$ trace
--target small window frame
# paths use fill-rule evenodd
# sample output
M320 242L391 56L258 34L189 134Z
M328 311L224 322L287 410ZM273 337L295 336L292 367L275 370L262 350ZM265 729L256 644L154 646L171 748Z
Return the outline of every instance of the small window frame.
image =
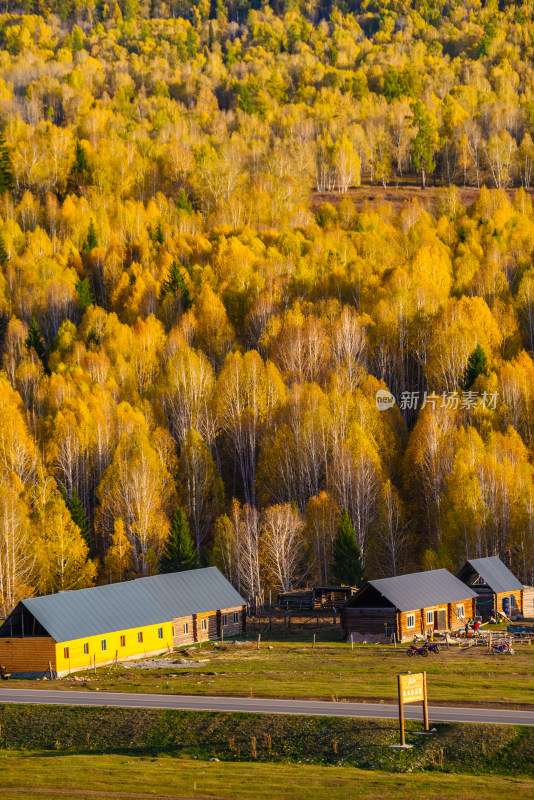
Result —
M465 617L465 608L464 604L462 604L456 606L456 612L458 617Z
M234 612L233 617L234 624L239 624L239 612Z
M126 636L124 635L120 635L120 647L125 647L126 645Z
M183 625L183 633L184 635L188 635L189 633L189 624L188 622L184 622Z
M429 625L433 626L434 624L435 615L434 614L434 610L427 610L426 613L426 624Z
M222 617L222 626L225 627L228 625L228 616L227 614L223 614Z
M406 617L406 627L407 629L411 629L415 628L415 614L413 613L408 613Z
M163 639L163 629L164 628L160 627L158 629L158 639Z
M201 628L202 632L207 632L208 628L207 622L207 618L203 618L201 621Z
M141 631L139 631L137 635L137 639L139 644L142 644L143 642L143 632Z
M101 646L102 652L106 652L107 650L107 639L102 639L101 642Z
M90 651L89 648L89 644L87 641L83 646L83 651L84 655L89 655Z
M64 659L70 659L70 650L69 646L65 647L64 648Z

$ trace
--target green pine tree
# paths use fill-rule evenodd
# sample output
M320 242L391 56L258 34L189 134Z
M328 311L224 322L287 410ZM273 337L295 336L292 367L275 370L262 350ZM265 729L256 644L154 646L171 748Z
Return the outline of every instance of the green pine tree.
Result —
M188 522L184 512L181 508L177 508L173 515L170 532L166 542L164 551L160 561L160 572L164 573L177 572L195 568L197 565L197 556L192 538L190 534Z
M88 333L86 341L86 345L87 349L94 349L99 347L101 343L100 337L94 327L91 327Z
M0 193L7 191L11 191L13 187L13 176L11 159L4 135L0 133Z
M85 311L92 305L94 305L94 300L89 282L87 278L77 280L75 287L80 305L83 311Z
M487 357L482 347L478 343L475 349L471 354L466 366L461 384L461 388L464 390L468 390L473 384L478 376L485 373L487 368Z
M431 121L429 114L426 111L422 103L418 100L412 104L413 122L416 132L415 136L411 139L411 156L413 164L416 170L421 176L421 187L424 189L426 185L426 177L435 170L436 165L434 155L439 139L437 132Z
M0 233L0 267L4 266L8 263L9 259L9 255L5 246L5 243L2 235Z
M25 343L28 350L33 348L36 354L43 364L47 371L47 350L40 331L39 324L33 315L29 324L28 335Z
M360 586L363 579L363 568L359 546L356 540L355 531L346 509L342 515L333 544L332 580L339 585Z
M185 190L182 188L179 193L178 198L176 202L176 205L179 210L185 210L188 214L192 214L193 210L193 207L186 194Z
M156 231L154 235L154 241L158 244L163 245L165 241L165 237L161 221L160 219Z
M84 506L78 495L76 488L74 488L70 497L69 497L65 488L61 486L61 493L73 521L79 528L89 548L92 546L92 541L91 530L89 520L86 514Z
M176 296L179 292L180 294L184 310L188 310L192 304L191 296L183 275L180 265L175 261L173 261L170 268L168 277L162 284L160 292L160 303L168 293Z
M94 224L93 220L91 217L88 230L87 237L82 247L82 251L86 251L90 252L98 246L98 241Z
M91 185L92 181L92 175L90 166L84 149L79 140L76 142L75 158L68 180L68 190L78 192L81 186Z

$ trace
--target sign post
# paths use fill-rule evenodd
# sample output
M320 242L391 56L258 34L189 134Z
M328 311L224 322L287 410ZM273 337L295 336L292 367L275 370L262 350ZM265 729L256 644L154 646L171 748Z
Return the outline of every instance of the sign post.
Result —
M406 747L404 724L404 703L402 693L403 693L402 680L402 676L398 674L398 691L399 713L400 742L401 747Z
M427 681L426 670L423 674L423 710L424 728L424 732L427 733L429 732L428 701L427 696Z
M430 733L429 724L426 676L426 672L421 673L401 675L397 675L398 683L399 721L400 739L400 745L391 746L396 749L407 749L413 745L406 745L404 725L404 706L406 703L423 702L423 711L424 731L425 735Z

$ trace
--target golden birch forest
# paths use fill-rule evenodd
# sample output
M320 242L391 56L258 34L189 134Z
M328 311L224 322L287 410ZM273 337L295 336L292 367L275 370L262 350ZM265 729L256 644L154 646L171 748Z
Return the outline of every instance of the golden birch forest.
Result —
M332 581L333 544L343 511L348 513L367 578L444 566L454 572L467 557L499 555L525 583L534 583L534 91L534 11L531 4L492 0L120 0L0 0L0 617L22 597L158 573L180 509L190 533L194 564L218 566L245 596ZM390 392L397 402L378 408L378 391Z

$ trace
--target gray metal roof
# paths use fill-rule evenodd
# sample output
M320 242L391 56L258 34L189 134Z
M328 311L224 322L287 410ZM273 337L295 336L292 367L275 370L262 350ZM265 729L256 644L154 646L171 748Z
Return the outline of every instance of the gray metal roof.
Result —
M437 605L460 601L477 597L476 593L445 569L438 569L430 571L409 574L388 578L368 581L369 583L385 597L401 612L411 611Z
M141 578L124 582L22 600L23 604L57 643L64 642L91 636L167 622L177 617L240 606L244 605L244 600L216 567L206 568Z
M524 589L523 585L497 556L489 557L468 560L466 563L472 567L473 569L495 593L500 593ZM459 576L465 573L465 569L466 565L456 574Z

